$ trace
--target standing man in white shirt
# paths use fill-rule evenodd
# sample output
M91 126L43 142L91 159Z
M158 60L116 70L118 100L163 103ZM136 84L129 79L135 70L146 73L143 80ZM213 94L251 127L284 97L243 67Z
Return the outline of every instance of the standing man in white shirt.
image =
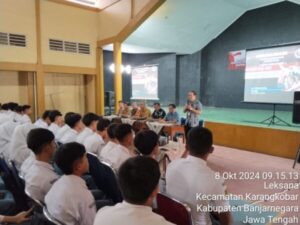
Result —
M65 123L72 129L68 129L59 141L63 144L71 142L75 142L79 133L83 130L84 126L84 125L82 122L82 118L80 114L75 113L73 114L72 114L67 117Z
M55 136L57 132L62 125L63 124L63 120L61 112L57 110L52 110L49 114L49 118L51 122L50 126L47 128L52 132Z
M76 224L81 225L92 225L96 214L96 209L94 197L88 189L85 182L81 177L84 173L88 172L89 164L84 146L76 142L72 142L61 146L56 153L56 158L55 162L64 174L60 179L56 181L46 196L45 201L49 213L56 219L67 225L72 225Z
M94 113L88 113L83 116L82 121L85 126L85 127L81 133L77 135L76 142L83 144L83 143L87 137L92 136L97 129L97 125L99 118L99 116Z
M110 207L105 207L99 210L94 221L94 225L166 225L172 225L172 223L168 222L161 216L152 212L152 204L159 190L158 183L160 176L159 164L153 159L149 157L142 157L137 157L131 158L125 161L120 168L118 174L120 187L125 201L114 206Z
M51 123L49 116L50 110L45 110L43 114L42 113L42 117L35 121L34 125L39 128L43 128L47 129Z
M56 147L54 139L55 138L52 132L46 129L42 128L37 128L32 130L28 134L27 139L27 143L28 147L32 150L35 156L30 167L29 167L27 171L23 171L25 174L24 178L25 182L25 189L33 198L38 200L44 203L44 198L54 183L59 177L55 172L54 169L50 163L53 157Z
M101 151L101 157L103 157L103 160L110 164L117 171L123 162L127 160L129 158L134 156L134 155L131 149L132 149L133 145L133 135L132 126L128 124L121 124L119 125L118 125L115 132L115 136L119 143L120 144L116 146L108 151Z
M187 145L186 145L189 155L187 158L178 159L169 164L166 173L166 190L169 195L181 201L186 203L191 207L192 213L192 218L195 225L209 225L213 224L209 212L199 210L197 206L209 206L223 208L225 210L228 206L228 202L226 199L225 194L226 188L224 184L224 179L215 179L215 172L207 166L207 158L213 151L213 137L211 131L206 128L196 127L190 130L187 137ZM224 211L215 211L211 212L219 219L220 224L225 225L231 224L231 217L230 212ZM214 196L225 196L219 200L206 200ZM197 197L199 193L203 198L198 199Z
M110 121L107 119L101 118L98 120L97 127L97 131L95 132L90 136L85 139L83 143L87 151L96 155L99 157L101 151L107 142L108 140L107 129L110 124Z

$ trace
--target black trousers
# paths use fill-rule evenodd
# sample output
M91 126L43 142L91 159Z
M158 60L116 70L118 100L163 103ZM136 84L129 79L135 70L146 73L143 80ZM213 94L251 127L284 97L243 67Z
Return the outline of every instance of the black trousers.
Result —
M192 127L188 125L185 125L184 128L185 134L185 138L187 138L188 133Z

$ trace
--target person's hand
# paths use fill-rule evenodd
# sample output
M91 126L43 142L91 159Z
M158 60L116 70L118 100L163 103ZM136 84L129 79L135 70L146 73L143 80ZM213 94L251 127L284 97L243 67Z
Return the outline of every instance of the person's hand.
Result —
M32 207L30 210L26 211L24 211L16 215L15 216L15 223L19 224L25 221L29 220L29 215L33 209Z

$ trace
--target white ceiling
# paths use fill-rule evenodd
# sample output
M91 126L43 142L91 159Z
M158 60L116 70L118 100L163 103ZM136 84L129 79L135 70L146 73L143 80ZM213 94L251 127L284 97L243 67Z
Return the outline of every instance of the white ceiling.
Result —
M220 34L244 13L249 10L281 2L283 0L168 0L155 12L127 39L123 45L122 51L129 53L145 53L174 52L180 54L190 54L200 50ZM300 0L293 0L292 2L300 4Z

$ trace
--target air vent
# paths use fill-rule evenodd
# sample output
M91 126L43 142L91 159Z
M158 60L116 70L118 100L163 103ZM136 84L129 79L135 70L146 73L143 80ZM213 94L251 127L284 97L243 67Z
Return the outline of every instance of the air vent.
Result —
M24 35L18 34L6 33L0 32L0 44L3 45L7 45L21 47L26 47L26 36Z
M90 45L89 44L79 43L78 44L78 52L84 54L90 54Z
M50 39L49 42L49 46L50 50L58 51L62 51L64 50L63 47L63 41L52 39Z
M12 46L26 47L26 42L25 35L11 34L9 34L9 44Z
M0 32L0 44L4 45L8 45L8 35L9 34L5 33Z
M68 42L66 41L64 42L65 52L71 52L76 53L77 51L77 43L73 42Z
M53 39L49 39L49 49L51 50L58 51L62 51L71 53L90 54L90 45L85 43L81 43L66 41L59 40Z

